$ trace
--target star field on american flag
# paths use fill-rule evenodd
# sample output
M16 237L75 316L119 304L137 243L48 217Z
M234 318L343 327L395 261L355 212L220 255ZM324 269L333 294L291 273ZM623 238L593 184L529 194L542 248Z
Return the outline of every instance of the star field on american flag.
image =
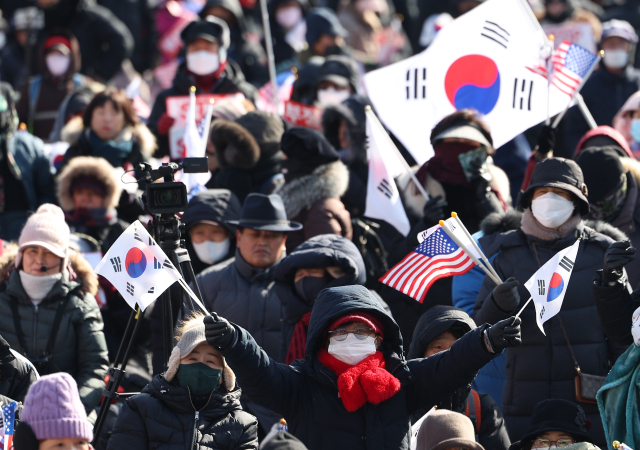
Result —
M425 240L415 251L429 257L433 257L437 255L443 255L450 254L458 250L458 246L447 236L441 228L433 233L430 238Z

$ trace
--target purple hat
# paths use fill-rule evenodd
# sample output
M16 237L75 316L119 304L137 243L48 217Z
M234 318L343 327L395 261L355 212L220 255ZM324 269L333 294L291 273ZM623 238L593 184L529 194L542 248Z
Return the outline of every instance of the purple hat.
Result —
M74 438L83 439L91 442L93 438L92 426L88 421L84 407L81 403L76 382L68 373L56 373L49 375L43 376L31 386L26 397L21 415L21 420L30 426L38 440Z
M619 37L628 41L634 44L638 42L638 37L632 25L628 22L623 20L613 19L603 23L603 28L601 42L610 37Z

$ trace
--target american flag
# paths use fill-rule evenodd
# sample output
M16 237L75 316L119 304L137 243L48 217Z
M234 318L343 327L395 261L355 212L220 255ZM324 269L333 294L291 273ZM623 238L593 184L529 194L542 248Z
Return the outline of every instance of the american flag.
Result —
M279 102L282 104L291 98L294 83L296 79L296 74L290 70L276 75L276 83L278 86L278 92ZM270 80L258 90L258 97L256 101L256 106L258 110L278 113L282 113L275 110L273 95L273 85Z
M400 262L378 280L383 283L409 296L421 303L432 284L439 279L445 277L464 274L473 267L474 263L468 255L437 225L423 242Z
M15 422L15 411L18 406L17 402L14 401L8 405L2 407L3 418L4 426L4 434L2 442L2 446L3 450L9 450L12 448Z
M596 61L598 56L579 46L568 41L563 41L556 50L553 55L552 60L554 71L551 83L567 95L572 96L580 86L584 78Z

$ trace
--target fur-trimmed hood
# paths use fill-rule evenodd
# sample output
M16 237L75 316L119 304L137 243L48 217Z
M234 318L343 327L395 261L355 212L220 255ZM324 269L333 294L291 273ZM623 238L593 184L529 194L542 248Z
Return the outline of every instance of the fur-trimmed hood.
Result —
M87 156L80 156L70 160L58 177L57 182L57 194L60 205L64 211L70 211L74 209L74 204L71 189L74 180L80 176L88 176L94 178L105 187L106 194L103 200L102 206L106 209L115 208L119 202L121 191L118 181L113 168L104 158L100 158Z
M250 170L254 168L260 158L260 148L254 136L246 129L242 126L234 122L216 121L212 127L210 135L210 139L215 149L218 162L221 167L230 166L237 169L246 170Z
M70 280L75 281L81 281L83 289L94 296L97 295L99 286L98 281L98 277L89 263L81 254L72 249L68 249L68 267L70 274ZM18 250L18 245L14 243L6 244L4 253L0 257L0 282L8 279L10 275L15 268L14 264Z
M349 172L346 166L340 161L336 161L318 166L311 174L296 178L285 184L278 194L282 197L288 218L293 218L298 216L304 209L308 208L317 201L326 198L339 198L346 192L349 181Z
M150 159L153 155L157 147L156 138L144 124L139 124L134 126L128 126L125 130L124 136L129 135L140 146L140 151L145 159ZM82 117L78 116L70 120L62 129L60 133L61 140L68 143L72 146L79 142L85 130Z

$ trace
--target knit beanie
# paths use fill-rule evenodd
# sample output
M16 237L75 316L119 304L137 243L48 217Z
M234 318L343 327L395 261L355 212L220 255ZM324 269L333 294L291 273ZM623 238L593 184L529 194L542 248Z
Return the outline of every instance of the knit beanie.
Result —
M32 429L38 440L74 438L83 439L90 442L93 438L92 425L88 422L86 413L79 396L76 381L68 374L62 372L43 376L31 386L26 397L21 415L21 420L27 423Z
M34 214L29 217L23 229L19 238L19 247L15 262L15 266L19 268L23 251L25 247L37 245L45 248L57 256L64 259L66 258L69 245L70 234L70 230L65 221L65 217L63 211L59 207L52 204L42 204ZM64 262L63 267L67 264Z
M355 322L359 322L364 324L368 326L376 333L383 337L384 337L384 324L377 318L372 314L363 311L359 311L355 313L343 316L336 320L328 327L328 331L333 331L339 326L346 323Z
M176 375L180 365L180 361L187 356L198 346L203 343L206 343L205 328L203 321L204 316L200 316L187 321L182 327L184 331L177 344L173 349L169 359L167 370L164 377L167 381L171 381ZM224 357L220 355L223 362L223 371L222 376L225 388L228 392L235 388L235 375L231 369L227 365Z

